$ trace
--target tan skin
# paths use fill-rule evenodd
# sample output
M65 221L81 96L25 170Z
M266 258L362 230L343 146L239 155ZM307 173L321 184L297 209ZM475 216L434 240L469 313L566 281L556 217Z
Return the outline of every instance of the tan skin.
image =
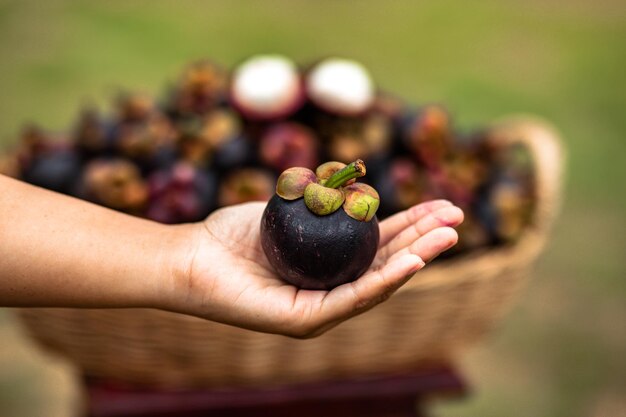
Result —
M385 300L429 261L456 243L458 235L453 228L463 221L463 212L446 200L428 202L399 213L380 223L381 238L378 252L370 269L357 280L328 291L300 290L284 282L276 275L263 253L260 245L259 224L265 204L260 202L238 205L216 211L203 222L171 226L137 218L29 185L0 175L0 282L0 306L48 306L93 308L144 307L164 309L250 329L301 338L314 337Z

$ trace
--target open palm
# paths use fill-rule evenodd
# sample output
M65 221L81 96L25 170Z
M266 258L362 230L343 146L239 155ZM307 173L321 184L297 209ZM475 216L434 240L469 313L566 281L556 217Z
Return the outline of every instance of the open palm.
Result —
M380 243L375 259L366 273L354 282L342 285L330 291L302 290L281 280L267 260L260 243L260 221L265 203L249 203L218 210L202 222L188 271L185 295L188 313L249 329L298 337L310 337L320 334L347 319L368 309L385 300L427 262L456 243L457 235L453 228L463 221L463 212L448 201L438 200L418 205L380 222Z

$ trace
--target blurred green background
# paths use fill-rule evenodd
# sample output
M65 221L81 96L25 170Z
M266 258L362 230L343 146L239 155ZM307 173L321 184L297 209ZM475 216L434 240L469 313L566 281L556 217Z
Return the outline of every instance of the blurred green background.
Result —
M80 104L89 101L105 105L121 87L159 94L186 62L208 56L229 67L253 53L279 52L304 62L329 53L354 58L368 66L381 87L416 103L442 102L452 111L459 126L469 129L512 112L536 113L554 122L562 132L569 152L566 201L551 243L538 265L535 275L512 311L488 339L467 354L461 366L473 389L472 396L458 402L437 404L435 411L438 416L498 417L615 415L626 410L626 322L626 195L622 182L626 177L626 6L622 0L582 1L531 0L525 1L311 1L101 1L0 1L0 145L10 146L24 122L35 121L55 131L71 128ZM0 310L0 412L3 416L66 415L77 399L73 370L57 360L42 356L27 343L9 310Z

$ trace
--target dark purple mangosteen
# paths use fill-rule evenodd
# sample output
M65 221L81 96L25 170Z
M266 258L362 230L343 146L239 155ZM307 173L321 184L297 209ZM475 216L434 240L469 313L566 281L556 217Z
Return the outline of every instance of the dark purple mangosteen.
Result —
M373 179L373 184L380 192L384 204L381 204L381 215L384 217L389 216L397 212L408 208L425 200L425 179L417 164L410 158L401 156L392 159L384 169L379 169L378 173Z
M226 172L252 165L257 161L255 145L246 135L238 135L229 138L218 146L213 152L212 163L213 167L220 172Z
M155 169L158 169L164 166L169 166L176 155L175 143L176 137L176 132L170 120L159 112L154 112L143 120L132 122L122 123L115 127L115 148L118 154L134 161L141 169L143 173L147 173Z
M22 128L19 136L17 148L17 158L21 170L26 171L34 159L43 154L50 151L50 149L54 141L50 134L40 127L34 124L28 124Z
M52 149L38 155L31 160L29 166L22 173L22 179L28 183L65 194L73 194L82 169L82 160L78 153L72 149Z
M147 217L158 222L171 224L203 220L215 207L217 180L215 174L208 170L202 170L184 162L178 162L170 168L153 172L148 179L149 189L149 202L147 210Z
M246 134L242 133L242 124L239 116L234 111L222 109L211 111L204 120L199 136L202 142L207 145L210 157L210 162L211 166L221 173L243 167L252 165L257 159L255 145Z
M355 118L350 118L336 119L327 124L324 133L327 144L326 150L330 159L347 163L356 159L360 156L366 161L376 158L382 157L390 153L392 140L391 121L385 115L381 114L372 113L366 116Z
M174 118L187 117L190 115L204 115L220 104L224 99L226 95L227 85L227 77L226 73L220 66L213 62L205 60L201 60L190 64L183 72L178 82L171 93L167 105L168 111Z
M179 121L177 125L178 136L177 147L182 158L196 166L207 166L215 157L214 153L232 140L241 135L241 123L238 115L230 110L222 109L216 109L201 117L197 116L187 118Z
M278 172L281 172L290 167L297 166L301 166L311 169L318 165L319 161L319 151L318 141L312 130L305 126L298 123L290 122L284 122L272 126L267 131L260 139L259 152L261 161Z
M95 157L100 156L111 151L113 147L113 136L111 133L111 128L104 119L94 107L89 106L82 109L73 133L73 139L78 150L87 157Z
M375 216L379 203L378 193L371 187L363 183L355 183L354 179L365 175L365 165L360 159L348 165L338 162L329 162L319 166L315 172L303 167L290 168L283 172L277 182L276 193L269 202L263 214L261 225L261 243L268 260L280 276L288 282L302 289L329 290L339 285L356 280L369 268L376 254L379 240L379 227Z
M473 203L476 198L478 188L487 180L488 168L482 160L467 152L455 152L449 159L442 164L441 169L428 171L429 178L434 187L442 192L443 196L458 205L464 207Z
M148 190L147 185L141 176L140 169L132 162L122 158L100 158L89 161L85 166L83 173L78 196L98 204L121 211L137 215L142 214L148 200Z
M82 158L71 143L64 137L60 138L43 130L36 126L32 125L23 129L18 146L16 157L19 164L21 179L31 184L55 191L67 194L72 194L82 168Z
M326 147L326 151L330 159L346 163L355 159L359 155L367 155L367 145L358 135L347 133L339 133L330 138Z
M404 138L407 146L423 165L430 169L438 169L450 156L453 150L454 144L454 133L452 129L450 117L448 113L443 107L435 105L429 105L421 109L418 114L414 115L407 124Z
M532 188L518 178L511 176L506 173L494 178L489 193L489 204L495 216L495 227L493 231L496 237L497 242L504 242L508 243L517 241L527 228L532 221L532 215L534 206L533 201Z
M218 195L218 206L223 207L253 201L268 201L272 195L274 190L275 177L269 170L262 168L246 167L231 171L221 182Z
M130 123L144 120L150 116L155 109L155 103L148 95L135 92L123 92L118 95L116 103L117 119L119 123Z

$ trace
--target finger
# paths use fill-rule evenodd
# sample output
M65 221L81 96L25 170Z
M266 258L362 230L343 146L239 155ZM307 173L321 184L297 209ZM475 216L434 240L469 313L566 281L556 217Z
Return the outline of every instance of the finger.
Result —
M452 227L439 227L425 234L419 238L409 246L397 252L389 258L389 261L394 261L403 257L410 253L418 256L425 262L429 262L441 253L455 245L458 240L458 234Z
M387 264L375 271L371 271L352 283L342 285L329 292L323 302L321 315L326 323L335 324L360 313L372 307L385 300L407 281L413 274L424 266L424 261L418 256L409 253Z
M427 214L416 222L406 228L390 241L386 246L382 248L381 254L383 261L397 252L409 246L420 237L435 229L442 226L451 227L456 227L463 221L464 215L462 210L455 206L445 206Z
M422 217L431 212L443 207L452 205L452 203L446 200L434 200L419 204L408 209L400 212L382 221L380 225L380 241L379 246L381 247L385 245L399 233L403 230L416 222Z

